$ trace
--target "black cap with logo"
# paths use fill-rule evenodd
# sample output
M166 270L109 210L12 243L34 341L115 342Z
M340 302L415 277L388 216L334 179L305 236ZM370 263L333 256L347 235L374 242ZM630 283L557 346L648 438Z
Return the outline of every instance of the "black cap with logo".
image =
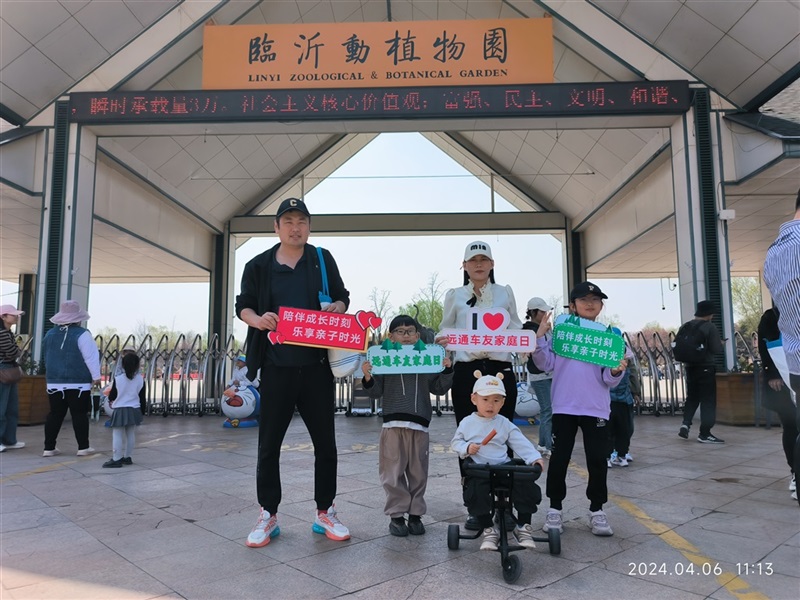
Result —
M305 204L302 200L295 198L288 198L282 201L276 213L275 219L279 219L284 214L293 210L300 212L310 218L311 216Z

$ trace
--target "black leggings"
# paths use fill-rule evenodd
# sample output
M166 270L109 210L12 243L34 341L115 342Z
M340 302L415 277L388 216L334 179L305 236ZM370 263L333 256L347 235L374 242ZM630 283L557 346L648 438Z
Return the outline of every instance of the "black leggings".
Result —
M586 495L590 502L590 511L599 511L607 500L607 454L608 434L607 421L596 417L561 414L553 414L553 446L547 474L547 488L546 493L550 501L551 508L561 510L563 501L567 492L566 479L568 467L573 451L578 428L582 430L586 462L589 476L586 491Z

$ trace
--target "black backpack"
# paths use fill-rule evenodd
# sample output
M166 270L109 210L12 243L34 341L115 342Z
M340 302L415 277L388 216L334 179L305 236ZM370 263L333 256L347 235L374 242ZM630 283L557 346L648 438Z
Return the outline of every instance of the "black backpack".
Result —
M705 345L706 341L706 335L703 330L704 321L693 320L682 325L676 335L672 345L673 355L676 360L685 363L703 363L707 361L708 355Z

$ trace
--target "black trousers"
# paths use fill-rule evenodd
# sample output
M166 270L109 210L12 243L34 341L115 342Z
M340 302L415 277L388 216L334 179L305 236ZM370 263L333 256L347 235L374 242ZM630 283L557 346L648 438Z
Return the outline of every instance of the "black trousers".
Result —
M631 439L633 431L633 406L623 402L618 402L612 401L610 405L610 415L608 423L608 447L607 456L610 456L615 449L622 458L629 452Z
M493 523L492 510L492 504L493 500L488 473L486 477L466 475L463 493L464 504L468 507L469 514L475 516L483 528L491 527ZM531 515L537 511L537 507L542 501L541 491L535 481L518 476L514 480L511 495L511 503L518 512L518 524L531 524ZM473 458L469 457L465 460L466 463L473 462Z
M567 496L566 477L573 450L578 428L582 430L587 469L589 474L586 495L590 502L590 510L595 511L600 510L607 501L607 455L608 435L607 420L594 417L562 414L553 414L553 446L547 474L547 488L546 492L551 508L561 510L563 499Z
M276 514L281 500L280 451L296 407L308 430L314 449L314 497L317 510L326 510L332 505L336 494L337 474L337 453L334 424L335 402L334 380L329 366L321 363L302 367L276 367L267 365L262 368L258 456L256 479L258 501L261 506L272 514Z
M79 450L90 448L89 439L89 418L88 414L91 410L91 394L89 390L81 392L75 388L62 391L48 392L48 399L50 407L50 411L46 418L45 427L45 439L44 450L55 450L58 435L68 410L71 416L72 424Z
M790 380L791 386L796 395L797 403L795 410L796 410L796 426L799 431L800 429L800 375L790 374ZM797 474L800 469L800 435L798 435L795 440L794 453L794 473ZM800 502L800 494L798 497L798 502Z
M772 390L766 383L763 387L763 399L762 406L776 413L779 418L782 430L782 444L787 462L794 474L794 450L799 431L798 429L797 412L795 405L792 401L789 387L785 386L779 391Z
M699 436L708 436L716 421L716 386L715 369L713 365L708 366L696 365L686 365L686 397L684 409L683 424L690 428L694 416L699 406L700 410L700 423Z

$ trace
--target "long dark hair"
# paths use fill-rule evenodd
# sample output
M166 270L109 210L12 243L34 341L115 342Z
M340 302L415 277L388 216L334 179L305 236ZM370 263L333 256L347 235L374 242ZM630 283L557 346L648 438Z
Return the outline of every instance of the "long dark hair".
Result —
M126 353L122 358L122 366L127 378L132 380L139 370L140 364L140 359L138 355L134 353Z

